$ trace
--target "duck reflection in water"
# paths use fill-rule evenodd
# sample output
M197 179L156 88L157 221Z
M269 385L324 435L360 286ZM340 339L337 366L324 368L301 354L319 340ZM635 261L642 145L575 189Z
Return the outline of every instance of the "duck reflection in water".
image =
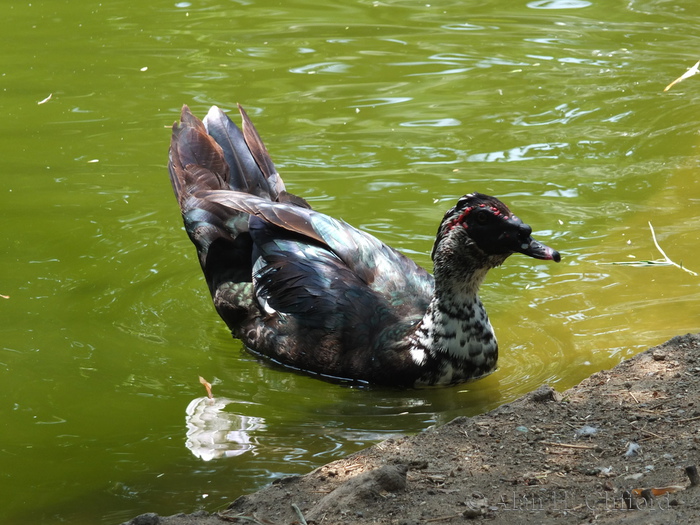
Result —
M223 397L214 397L211 393L211 385L201 378L199 379L207 389L209 396L192 399L186 410L187 439L186 446L195 456L205 461L226 457L234 457L249 452L255 453L256 441L250 434L265 428L265 422L263 418L242 415L225 411L226 406L242 402Z

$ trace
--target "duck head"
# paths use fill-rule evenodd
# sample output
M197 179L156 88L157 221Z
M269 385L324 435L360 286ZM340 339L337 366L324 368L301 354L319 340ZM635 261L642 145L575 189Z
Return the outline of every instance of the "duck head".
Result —
M496 198L478 193L471 193L460 198L454 207L447 211L440 225L431 256L436 266L435 271L438 272L438 266L448 259L452 259L452 264L465 265L487 270L503 263L507 257L516 252L538 259L560 261L559 252L531 238L532 228L513 215L506 205Z

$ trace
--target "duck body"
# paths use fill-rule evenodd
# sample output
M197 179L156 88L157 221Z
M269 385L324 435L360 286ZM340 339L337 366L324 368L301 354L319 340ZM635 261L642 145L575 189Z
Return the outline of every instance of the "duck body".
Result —
M488 269L499 265L515 250L540 259L560 260L557 252L530 238L531 229L516 218L500 200L477 193L465 195L444 216L432 251L435 277L393 248L344 222L313 210L304 199L288 193L259 135L241 107L242 131L217 107L212 107L202 123L185 107L173 130L169 159L170 176L189 237L195 245L215 307L236 338L240 338L248 350L287 367L334 380L346 380L401 387L447 385L481 377L495 370L499 350L488 316L477 294Z

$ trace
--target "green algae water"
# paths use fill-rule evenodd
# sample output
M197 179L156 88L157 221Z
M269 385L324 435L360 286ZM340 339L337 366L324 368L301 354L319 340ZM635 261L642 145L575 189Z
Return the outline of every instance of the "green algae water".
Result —
M674 335L700 329L700 278L674 266L647 263L663 258L653 243L650 225L669 259L700 273L698 153L700 118L700 77L688 78L664 93L664 87L698 61L696 2L547 0L478 3L351 0L332 7L302 0L121 2L6 1L0 80L3 227L0 263L0 422L1 523L118 523L140 513L212 510L283 475L301 473L385 438L489 410L547 382L560 390ZM192 246L183 229L166 171L170 127L186 102L201 118L212 103L233 112L238 101L246 107L291 191L305 197L315 208L369 231L430 269L430 251L439 220L458 197L473 190L498 196L532 227L537 238L563 254L559 266L515 255L489 275L482 294L502 348L498 372L480 381L442 390L404 391L347 388L273 368L245 353L215 314ZM211 382L221 406L205 405L199 375ZM206 447L208 438L225 443L219 448ZM210 415L219 426L202 428Z

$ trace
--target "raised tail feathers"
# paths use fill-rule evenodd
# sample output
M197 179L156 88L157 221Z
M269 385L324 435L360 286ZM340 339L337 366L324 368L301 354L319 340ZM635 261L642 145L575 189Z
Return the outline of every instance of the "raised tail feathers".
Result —
M286 203L306 208L311 208L302 198L287 193L263 143L244 111L240 109L243 119L243 132L222 111L214 105L203 122L194 116L187 106L183 106L180 121L174 124L169 155L169 168L171 183L181 209L186 231L197 248L199 259L211 291L214 296L222 283L250 281L252 258L249 230L250 213L243 209L236 210L223 205L211 196L213 192L236 195L244 203L247 199Z
M280 202L289 202L302 207L310 207L305 200L287 192L284 184L274 165L264 144L244 109L238 105L242 118L242 130L232 122L226 114L216 106L212 106L203 122L194 116L187 106L183 106L180 122L174 124L170 150L169 167L173 188L184 213L189 197L201 190L233 190Z

